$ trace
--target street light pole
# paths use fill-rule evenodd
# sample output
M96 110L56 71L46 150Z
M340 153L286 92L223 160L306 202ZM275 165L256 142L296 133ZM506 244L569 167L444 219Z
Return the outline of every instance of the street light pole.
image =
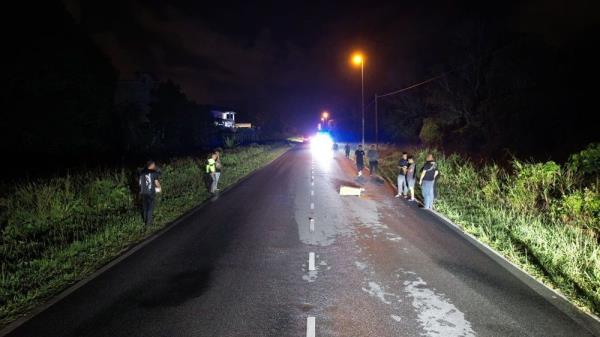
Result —
M362 145L364 149L365 143L365 115L364 92L364 60L365 60L364 56L360 53L355 53L352 57L352 61L357 67L360 63L361 71L361 101L362 123Z
M365 115L364 94L364 59L362 59L361 62L361 98L362 118L362 142L363 150L365 147Z

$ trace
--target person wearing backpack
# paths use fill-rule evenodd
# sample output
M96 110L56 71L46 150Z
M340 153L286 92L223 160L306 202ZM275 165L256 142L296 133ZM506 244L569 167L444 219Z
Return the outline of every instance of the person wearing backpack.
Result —
M434 193L434 188L435 180L439 174L437 166L432 154L428 154L426 160L427 160L421 171L419 182L422 192L424 200L424 208L431 210L433 206L435 196Z
M155 194L161 192L161 187L159 179L160 171L157 167L154 161L148 161L145 167L139 172L138 181L140 189L140 194L142 198L142 215L145 226L149 226L152 224L153 216L153 212L155 204Z

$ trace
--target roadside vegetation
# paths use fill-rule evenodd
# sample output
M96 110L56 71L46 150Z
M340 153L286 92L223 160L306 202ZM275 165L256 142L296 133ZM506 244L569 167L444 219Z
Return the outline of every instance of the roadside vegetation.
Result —
M462 227L466 231L492 247L509 259L589 312L600 315L600 144L591 144L584 150L571 156L564 165L553 162L528 162L512 159L510 167L504 168L492 163L478 165L467 159L455 154L447 155L433 149L413 149L419 169L424 162L427 152L434 153L441 172L438 184L439 195L434 208ZM382 172L386 177L395 181L397 164L403 149L383 149Z
M1 258L0 281L0 328L77 281L89 275L134 245L157 231L209 197L203 181L204 158L187 157L172 160L166 163L159 163L162 172L161 181L163 192L157 195L154 224L147 228L142 224L137 197L137 182L135 170L122 168L108 171L92 171L45 180L33 181L15 186L6 186L3 190L8 192L0 198L0 254ZM222 157L223 171L219 185L223 189L255 170L271 162L288 148L283 145L256 145L226 151Z

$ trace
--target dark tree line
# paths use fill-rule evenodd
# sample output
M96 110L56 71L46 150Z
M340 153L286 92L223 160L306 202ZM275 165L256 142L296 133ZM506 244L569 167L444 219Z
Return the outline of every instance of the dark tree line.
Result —
M177 84L169 80L161 82L156 80L141 89L140 99L139 82L130 87L118 80L118 72L85 31L70 15L60 1L44 1L35 5L35 11L20 5L10 9L14 34L7 34L4 42L7 59L3 64L6 87L2 92L3 120L0 127L0 150L11 161L2 169L16 171L42 169L44 160L53 166L62 164L65 168L82 163L94 166L111 162L139 161L144 158L188 154L217 145L222 140L210 114L210 107L201 105L189 99Z
M490 23L473 20L454 31L446 52L449 56L449 65L432 67L426 75L446 72L445 76L436 81L384 101L382 105L384 125L384 137L388 140L404 142L421 142L469 152L500 156L510 153L522 156L565 158L569 154L598 139L598 127L593 121L598 116L596 95L598 68L596 64L600 56L595 47L598 37L598 28L579 31L577 35L560 43L553 43L540 36L532 34L509 34Z

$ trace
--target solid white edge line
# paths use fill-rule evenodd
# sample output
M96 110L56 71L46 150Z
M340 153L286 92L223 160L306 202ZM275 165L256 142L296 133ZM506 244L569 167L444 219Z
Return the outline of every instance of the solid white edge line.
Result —
M316 321L315 317L309 317L311 316L307 317L307 325L306 336L309 337L315 337L316 335Z
M314 271L315 269L315 253L313 252L309 252L309 268L308 266L309 271Z

